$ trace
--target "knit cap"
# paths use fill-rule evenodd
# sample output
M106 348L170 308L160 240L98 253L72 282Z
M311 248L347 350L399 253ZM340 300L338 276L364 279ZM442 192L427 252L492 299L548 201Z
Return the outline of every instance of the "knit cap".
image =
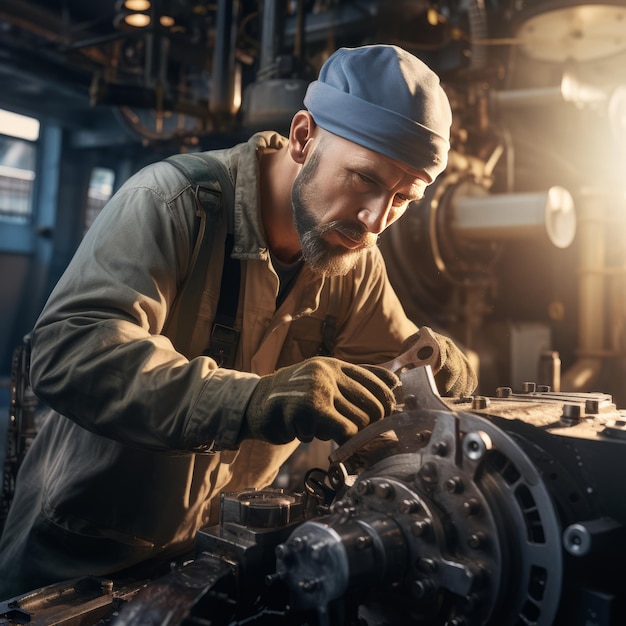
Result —
M437 75L422 61L398 46L378 44L352 48L341 48L334 52L322 66L318 79L309 85L303 103L320 127L336 135L425 172L432 181L446 168L448 154L451 120L450 104Z

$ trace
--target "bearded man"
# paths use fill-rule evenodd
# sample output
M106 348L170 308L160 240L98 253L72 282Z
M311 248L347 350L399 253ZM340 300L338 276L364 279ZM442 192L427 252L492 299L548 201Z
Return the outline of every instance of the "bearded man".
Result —
M88 574L114 576L148 563L166 562L191 550L197 529L215 522L220 492L268 486L299 443L317 439L342 443L371 422L392 413L397 376L377 364L395 357L418 328L407 318L388 281L376 237L410 208L447 165L451 109L437 76L417 58L397 46L376 45L337 50L325 63L293 119L288 138L266 131L233 148L166 160L144 168L124 184L98 216L51 295L32 332L31 382L37 397L51 409L21 466L16 492L0 545L0 596L7 597L51 583ZM435 378L443 395L470 394L477 384L467 359L449 338L438 335L443 363Z

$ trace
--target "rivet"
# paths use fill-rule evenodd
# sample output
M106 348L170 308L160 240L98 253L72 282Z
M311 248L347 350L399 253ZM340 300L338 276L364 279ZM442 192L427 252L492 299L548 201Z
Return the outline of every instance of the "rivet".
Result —
M460 477L452 477L445 482L444 486L447 492L451 494L457 493L461 493L464 487L463 482Z
M475 498L471 498L463 503L462 507L465 514L467 517L477 514L480 510L481 506L479 501Z

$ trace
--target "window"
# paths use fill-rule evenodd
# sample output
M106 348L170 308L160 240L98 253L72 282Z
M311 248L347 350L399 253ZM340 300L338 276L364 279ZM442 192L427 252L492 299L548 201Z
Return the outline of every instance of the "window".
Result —
M92 170L90 182L88 190L85 211L85 217L83 233L85 233L91 225L112 194L115 176L113 170L105 168L97 167Z
M0 219L23 223L31 221L33 188L35 178L36 142L39 136L39 120L6 111L0 109Z

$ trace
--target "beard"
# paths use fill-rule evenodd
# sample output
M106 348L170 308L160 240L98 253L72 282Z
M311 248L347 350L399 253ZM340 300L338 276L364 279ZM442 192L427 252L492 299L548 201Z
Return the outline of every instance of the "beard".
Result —
M320 154L319 150L312 154L309 160L304 165L294 182L292 190L292 204L295 225L300 238L303 259L313 272L325 276L343 276L353 269L365 250L376 245L377 237L363 228L360 224L345 220L339 220L323 223L317 218L311 208L313 203L314 189L313 180L319 164ZM359 247L351 249L341 245L331 244L325 237L325 233L336 231L355 241L360 242Z

